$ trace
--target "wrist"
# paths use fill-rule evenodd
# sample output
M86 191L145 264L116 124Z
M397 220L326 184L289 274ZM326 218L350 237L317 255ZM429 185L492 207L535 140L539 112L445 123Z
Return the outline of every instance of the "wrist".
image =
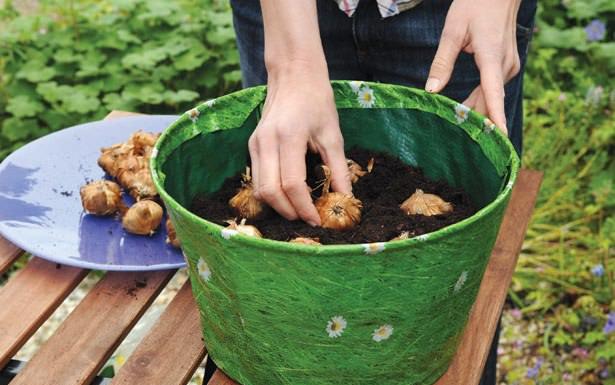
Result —
M292 84L295 83L309 82L315 84L322 82L329 83L329 76L326 62L324 58L280 58L266 61L266 67L268 75L268 86L284 83Z

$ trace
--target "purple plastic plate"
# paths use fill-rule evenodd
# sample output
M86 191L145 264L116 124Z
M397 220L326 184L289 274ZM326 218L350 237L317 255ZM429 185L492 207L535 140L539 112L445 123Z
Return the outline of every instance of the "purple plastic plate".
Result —
M98 217L83 213L78 189L88 181L104 178L105 174L97 164L100 148L127 140L131 133L140 129L153 132L161 132L175 120L177 116L136 116L89 123L72 127L50 134L30 143L8 156L0 165L0 234L11 242L33 255L58 263L91 269L124 271L155 270L178 268L185 266L181 251L165 244L166 232L164 223L152 237L127 234L116 217Z

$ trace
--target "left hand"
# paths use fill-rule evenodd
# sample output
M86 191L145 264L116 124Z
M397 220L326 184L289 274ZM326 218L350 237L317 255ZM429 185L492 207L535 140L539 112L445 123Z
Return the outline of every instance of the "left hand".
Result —
M516 17L521 0L453 0L447 15L439 46L432 64L425 89L429 92L440 92L450 80L456 58L462 50L473 55L480 74L480 85L473 90L463 104L489 117L503 132L507 135L506 119L504 109L504 84L514 77L520 70L520 62L516 41Z

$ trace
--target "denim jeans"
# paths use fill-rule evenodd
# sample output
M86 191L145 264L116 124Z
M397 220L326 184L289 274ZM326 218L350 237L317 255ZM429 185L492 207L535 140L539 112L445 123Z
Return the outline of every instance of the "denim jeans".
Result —
M451 0L426 0L416 7L393 17L381 18L374 0L362 0L351 19L338 9L337 4L331 0L317 0L320 33L331 79L366 80L397 84L420 88L424 87L439 41ZM244 88L267 83L267 76L264 60L264 44L263 23L259 2L255 0L231 0ZM517 18L517 44L522 67L520 73L505 85L505 111L510 138L518 153L522 151L522 94L523 74L536 11L536 0L523 0ZM467 98L471 92L480 82L479 72L471 54L461 53L456 63L451 79L442 94L461 102ZM480 385L496 385L496 365L499 330L498 325ZM206 380L216 367L209 359L206 366Z

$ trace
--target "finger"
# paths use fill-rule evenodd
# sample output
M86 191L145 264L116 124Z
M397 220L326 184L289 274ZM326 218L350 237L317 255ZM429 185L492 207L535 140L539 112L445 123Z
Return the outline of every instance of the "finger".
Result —
M259 166L258 177L259 179L255 195L260 200L265 202L285 218L289 220L293 220L297 219L297 214L282 189L280 177L280 170L278 140L271 137L260 135L258 141L258 158Z
M312 226L316 226L320 225L320 217L312 201L310 194L310 190L306 183L306 171L305 156L307 149L307 143L298 140L294 140L288 143L282 142L280 146L280 169L282 185L282 189L289 200L298 216L303 220Z
M445 24L438 48L431 66L427 81L425 86L425 90L432 93L441 91L446 85L450 79L456 60L462 48L463 42L463 33L456 29Z
M473 109L475 109L476 103L480 94L481 94L481 90L480 86L477 86L471 93L466 100L464 100L462 104Z
M502 69L502 60L496 55L482 54L478 52L475 55L477 65L480 71L481 87L487 109L487 114L497 126L507 131L506 126L506 119L504 109L504 83Z
M348 194L352 194L352 186L346 159L344 152L344 145L343 138L339 129L340 128L328 130L328 132L334 132L336 133L329 138L319 142L319 147L321 156L324 162L331 169L331 183L334 191Z
M250 157L251 168L252 186L258 186L259 176L259 166L257 136L253 133L248 142L248 146ZM256 196L256 189L254 194L257 199L261 199Z

